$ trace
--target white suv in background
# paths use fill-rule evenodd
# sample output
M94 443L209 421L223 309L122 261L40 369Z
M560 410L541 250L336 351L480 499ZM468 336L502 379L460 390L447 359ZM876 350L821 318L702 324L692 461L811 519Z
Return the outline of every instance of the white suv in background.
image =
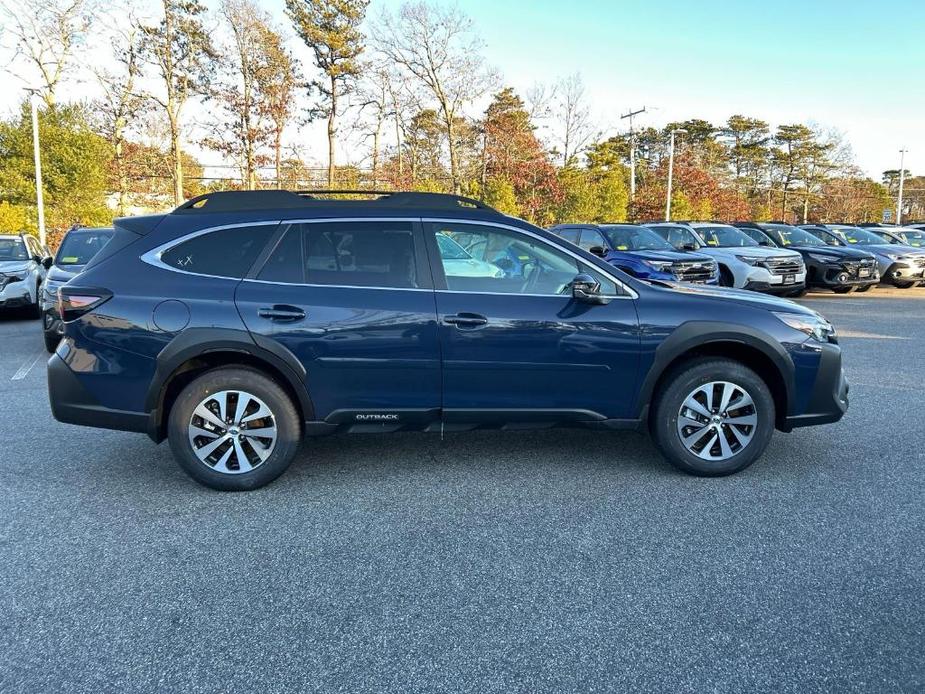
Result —
M52 260L50 252L40 244L35 237L25 234L16 235L0 235L0 309L8 309L30 307L32 316L40 317L40 289Z
M719 267L720 285L788 296L802 295L805 291L806 269L801 255L797 251L762 246L736 227L725 224L705 222L675 223L668 222L647 225L661 235L679 250L695 250L698 254L707 255L715 259Z

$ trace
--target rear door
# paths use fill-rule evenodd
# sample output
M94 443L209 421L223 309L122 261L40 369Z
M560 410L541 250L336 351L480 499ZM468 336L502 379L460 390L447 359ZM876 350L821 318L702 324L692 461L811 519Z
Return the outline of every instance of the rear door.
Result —
M577 256L534 235L505 225L452 221L424 220L437 289L436 296L443 364L443 392L444 414L446 421L483 421L494 418L503 422L621 418L629 416L638 378L639 332L634 299L609 278L586 264ZM594 275L602 284L604 292L614 297L607 305L592 305L573 301L569 284L580 271ZM471 256L471 260L440 257L438 238L450 237Z
M261 268L241 283L236 294L236 303L249 330L260 338L273 340L292 353L306 368L308 390L318 420L393 428L427 423L439 419L440 395L440 364L433 286L419 222L411 219L315 220L289 224Z

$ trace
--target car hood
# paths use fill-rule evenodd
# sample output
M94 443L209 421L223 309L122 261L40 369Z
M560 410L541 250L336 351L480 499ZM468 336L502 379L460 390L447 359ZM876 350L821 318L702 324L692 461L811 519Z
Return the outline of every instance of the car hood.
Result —
M695 259L689 254L671 250L639 250L637 251L613 251L616 253L622 253L631 255L642 260L665 261L671 262L684 261ZM708 260L708 258L703 258L703 260Z
M792 250L780 248L771 248L759 246L735 247L724 247L706 246L697 251L702 254L729 256L740 255L763 258L788 257L800 257L799 253Z
M871 255L870 251L849 247L821 246L804 246L792 245L787 248L792 249L817 255L835 258L852 259L860 260L863 259L869 259Z
M767 310L817 316L817 312L788 299L741 289L703 285L693 285L667 282L662 284L671 290L687 294L724 300L741 304L744 303Z
M883 255L887 254L898 255L925 255L925 249L897 244L872 244L868 245L854 244L853 247L862 247L867 251L876 254Z
M81 265L69 265L65 268L57 265L54 265L49 271L46 278L46 282L50 281L63 283L67 282L81 272L85 266Z
M27 270L29 266L28 261L17 260L13 261L0 261L0 273L10 273L23 272Z

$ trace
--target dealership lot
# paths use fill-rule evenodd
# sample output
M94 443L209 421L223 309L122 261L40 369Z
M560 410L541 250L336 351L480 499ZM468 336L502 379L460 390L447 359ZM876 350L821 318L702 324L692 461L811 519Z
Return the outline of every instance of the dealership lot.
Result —
M803 302L820 311L840 330L851 390L851 410L839 424L776 435L763 459L736 477L709 480L689 477L670 469L643 435L568 430L450 434L332 437L308 442L292 469L272 486L247 494L217 494L194 483L176 466L165 443L155 449L145 437L55 423L47 406L41 331L36 321L0 320L0 549L0 691L516 691L601 689L683 691L920 691L925 685L925 439L922 410L925 387L925 290L876 289L865 295L812 294Z

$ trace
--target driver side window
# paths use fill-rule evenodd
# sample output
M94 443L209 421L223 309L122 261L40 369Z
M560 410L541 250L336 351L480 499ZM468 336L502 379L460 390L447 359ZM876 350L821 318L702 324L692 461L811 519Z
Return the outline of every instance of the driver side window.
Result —
M593 275L601 284L602 294L617 295L617 289L614 283L584 263L551 245L528 235L511 230L486 225L433 222L429 228L435 239L448 290L489 293L536 295L569 295L570 284L578 273L583 272Z

